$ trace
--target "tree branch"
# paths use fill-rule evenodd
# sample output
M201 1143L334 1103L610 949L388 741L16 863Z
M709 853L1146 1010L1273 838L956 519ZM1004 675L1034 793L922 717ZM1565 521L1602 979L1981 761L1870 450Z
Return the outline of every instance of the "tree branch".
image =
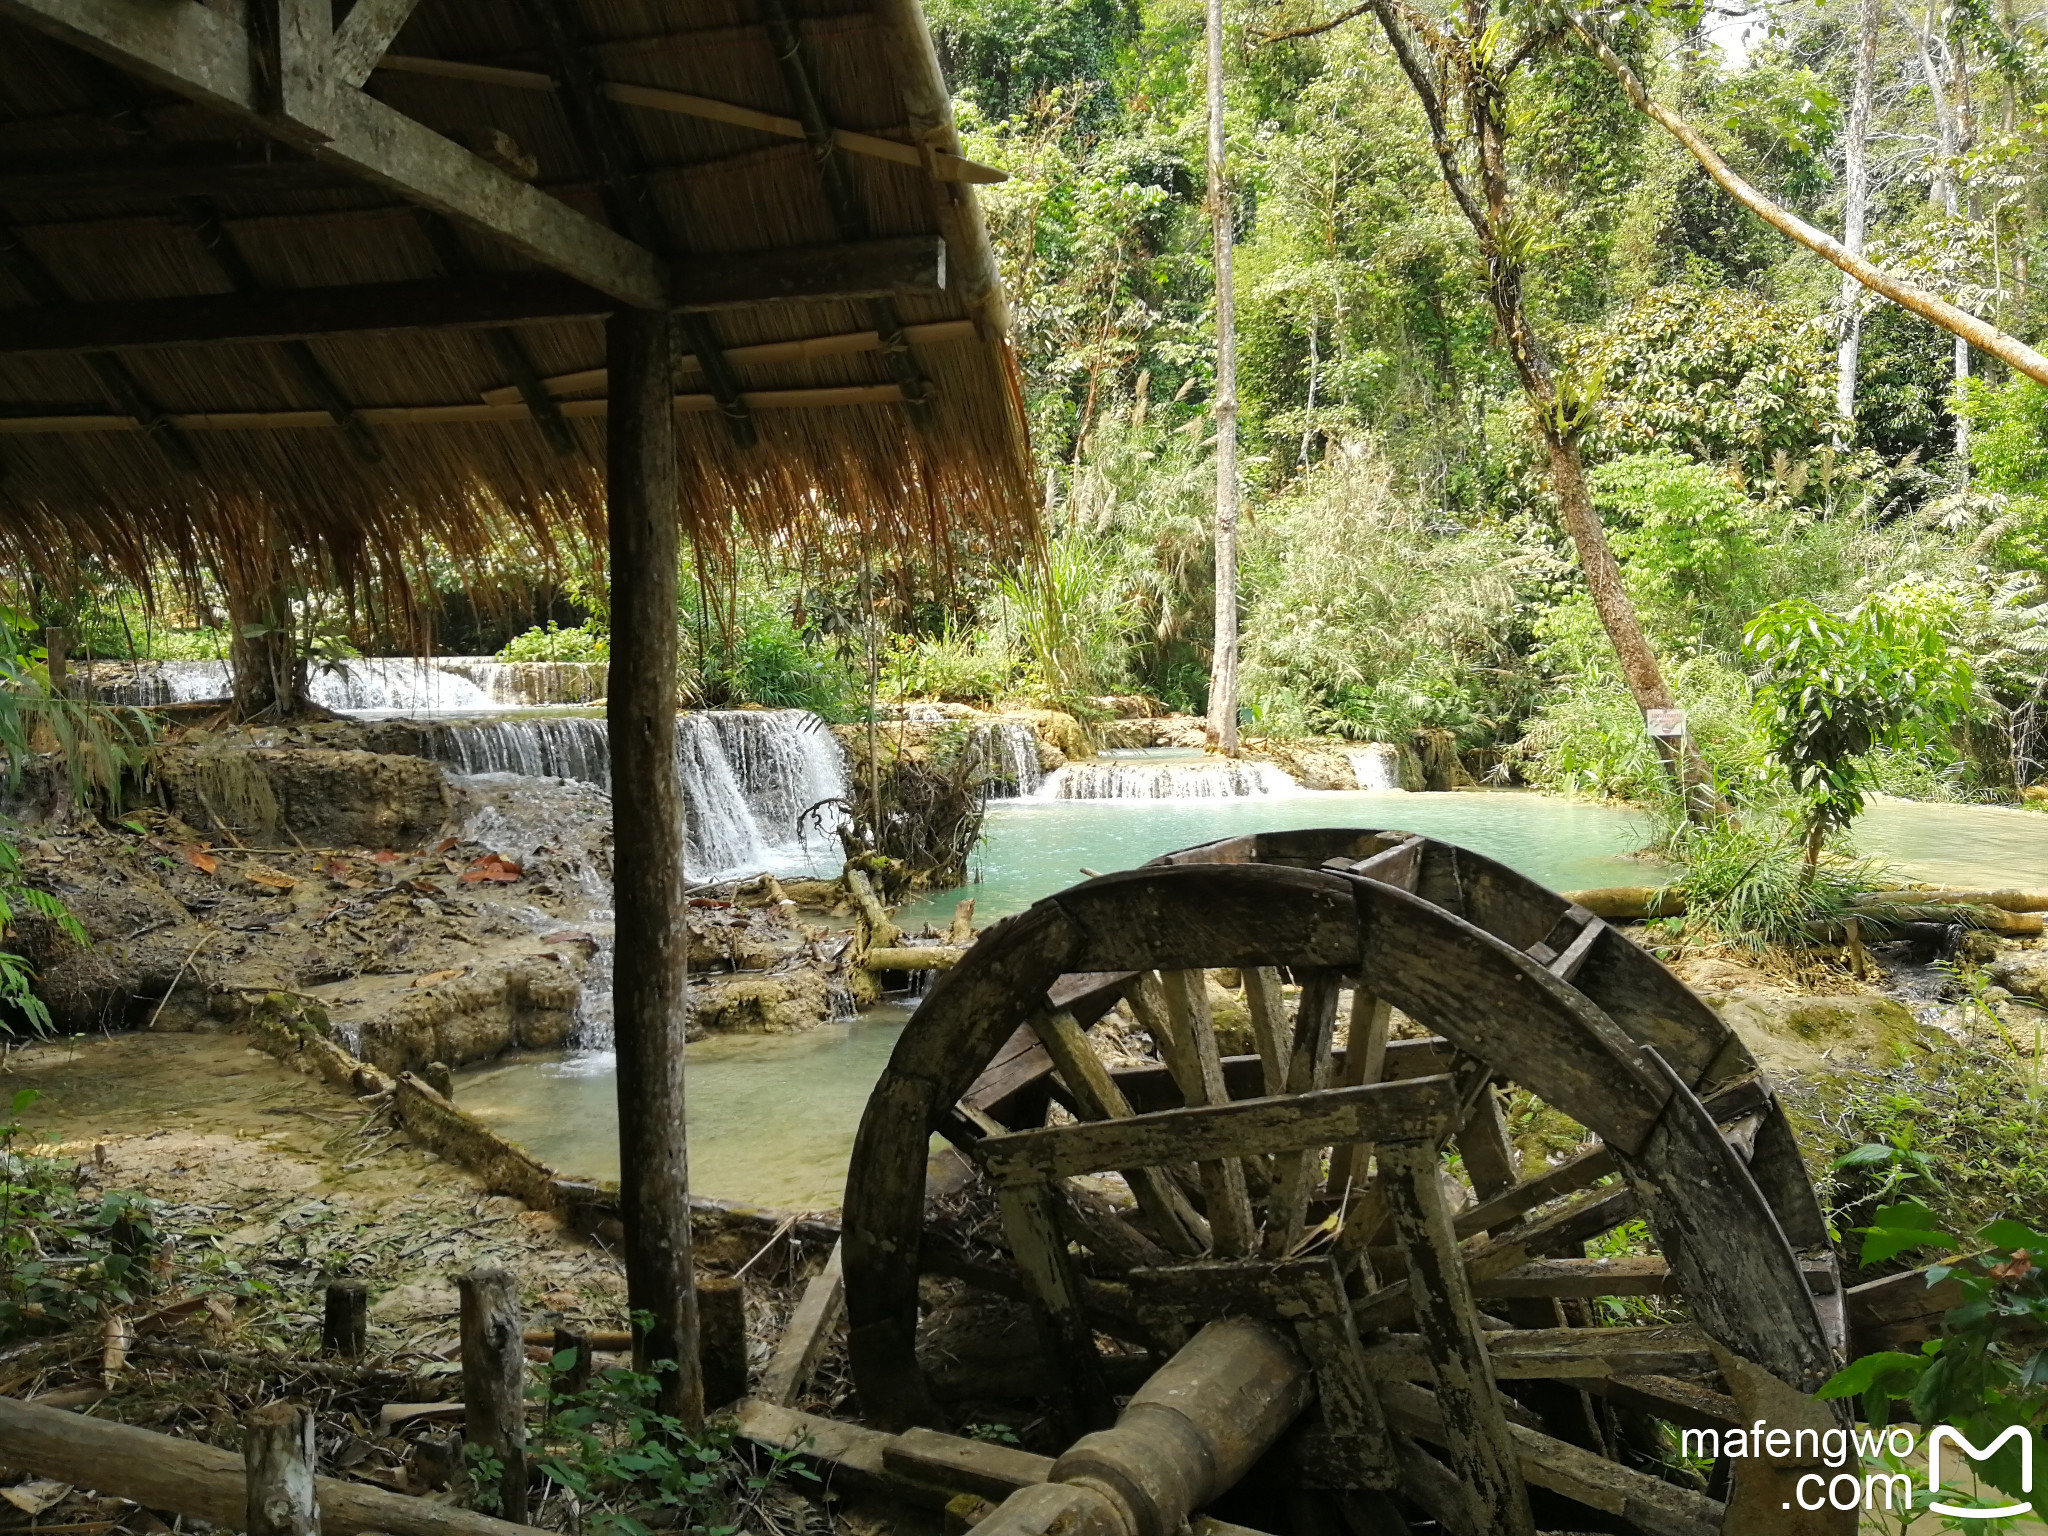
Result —
M1257 40L1256 46L1263 46L1281 41L1316 36L1326 33L1349 21L1367 13L1372 8L1369 2L1354 6L1325 21L1264 35Z
M1652 98L1629 66L1594 33L1589 22L1575 12L1566 12L1573 28L1615 78L1637 109L1666 129L1701 165L1722 190L1770 226L1830 262L1873 291L1955 335L2037 382L2048 384L2048 358L2026 344L1917 285L1877 267L1765 196L1729 167L1696 131Z
M1466 184L1457 162L1440 97L1402 27L1392 0L1368 0L1422 106L1430 128L1432 141L1446 185L1478 235L1484 252L1491 258L1496 253L1490 222Z

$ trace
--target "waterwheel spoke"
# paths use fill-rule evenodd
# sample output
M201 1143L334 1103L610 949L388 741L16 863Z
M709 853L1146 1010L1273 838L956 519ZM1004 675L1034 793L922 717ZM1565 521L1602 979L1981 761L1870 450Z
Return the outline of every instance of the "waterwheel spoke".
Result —
M1385 1073L1388 1040L1393 1009L1390 1003L1368 991L1362 982L1353 992L1345 1052L1338 1080L1342 1087L1381 1081ZM1341 1199L1349 1186L1364 1180L1371 1156L1370 1145L1351 1145L1332 1149L1327 1189Z
M1297 1095L1322 1090L1329 1084L1340 977L1333 969L1318 969L1305 973L1295 1021L1287 1077L1287 1093ZM1312 1148L1281 1160L1267 1207L1264 1248L1267 1258L1282 1258L1299 1243L1321 1148Z
M1034 1017L1032 1026L1086 1117L1097 1120L1133 1118L1133 1110L1072 1014L1064 1010L1050 1010ZM1208 1239L1207 1223L1196 1213L1176 1183L1159 1167L1139 1167L1120 1171L1159 1241L1171 1251L1191 1256L1202 1251Z
M1024 1279L1043 1338L1045 1357L1063 1387L1064 1406L1070 1419L1088 1429L1101 1427L1114 1419L1114 1405L1103 1377L1102 1365L1085 1311L1080 1280L1073 1266L1059 1218L1059 1201L1051 1181L1015 1182L999 1189L998 1196L1005 1233Z
M1179 970L1159 973L1169 1037L1163 1050L1180 1059L1176 1073L1191 1104L1220 1105L1229 1102L1211 1018L1204 971ZM1243 1163L1237 1158L1202 1159L1198 1164L1215 1253L1222 1258L1250 1253L1255 1237Z
M1287 1016L1279 972L1274 966L1249 967L1243 971L1244 991L1261 1065L1264 1091L1268 1096L1285 1091L1287 1064L1291 1049L1292 1025Z

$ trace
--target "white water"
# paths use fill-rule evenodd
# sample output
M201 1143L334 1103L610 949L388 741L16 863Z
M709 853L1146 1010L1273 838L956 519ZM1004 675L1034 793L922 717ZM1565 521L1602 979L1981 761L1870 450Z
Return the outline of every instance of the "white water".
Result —
M345 713L442 714L507 707L587 703L603 697L606 667L591 663L503 663L487 657L375 657L355 659L309 670L308 691L314 703ZM99 666L94 692L110 703L157 706L226 698L231 688L230 666L226 661L150 661Z
M1069 764L1051 773L1029 798L1036 800L1149 800L1242 798L1296 793L1301 786L1283 770L1272 764L1226 761L1149 763L1098 759Z
M711 880L768 870L781 874L808 873L831 859L837 827L848 788L844 758L837 743L817 715L798 710L697 711L677 718L676 748L686 810L686 866L692 879ZM605 721L594 717L548 715L443 723L434 739L435 756L465 774L509 773L609 786L609 753Z
M1387 791L1400 789L1400 748L1384 743L1372 743L1361 749L1350 750L1345 753L1360 791Z
M1047 778L1041 767L1036 734L1027 722L1005 719L979 726L975 730L976 749L981 756L987 779L988 799L1014 799L1031 797Z

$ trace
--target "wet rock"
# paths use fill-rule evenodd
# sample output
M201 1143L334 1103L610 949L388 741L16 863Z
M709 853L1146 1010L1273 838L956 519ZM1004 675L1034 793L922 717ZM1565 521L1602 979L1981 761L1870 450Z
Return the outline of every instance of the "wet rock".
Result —
M691 1020L693 1032L762 1034L791 1033L815 1028L831 1021L836 1012L825 977L815 970L806 968L755 975L742 975L693 988Z
M1705 1001L1732 1027L1766 1069L1784 1073L1817 1073L1852 1064L1890 1064L1901 1051L1923 1042L1921 1025L1910 1009L1894 998L1860 994L1814 996L1756 989L1701 991Z
M1998 954L1987 967L1991 979L2010 993L2039 1001L2048 1001L2048 950L2011 950Z
M165 746L155 756L156 773L172 812L195 827L233 833L245 841L267 842L286 835L314 847L411 848L438 832L450 813L445 778L440 766L415 757L321 748L248 748L210 744Z
M389 1074L417 1071L435 1060L457 1066L492 1058L511 1048L550 1049L567 1043L581 996L580 967L563 958L545 956L477 967L466 974L403 993L383 1011L351 1022L360 1036L360 1057Z

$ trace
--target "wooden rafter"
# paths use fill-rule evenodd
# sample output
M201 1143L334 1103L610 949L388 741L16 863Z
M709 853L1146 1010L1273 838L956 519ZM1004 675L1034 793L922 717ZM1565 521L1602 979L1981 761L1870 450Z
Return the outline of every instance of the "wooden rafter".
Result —
M531 259L637 307L660 308L667 300L665 268L655 253L498 169L465 148L361 92L332 80L332 31L325 0L281 0L274 59L264 59L230 15L201 4L143 5L87 0L0 0L0 16L76 47L285 143L489 235ZM259 78L275 73L268 90L259 88Z
M723 123L790 139L809 138L806 126L801 120L688 93L604 80L600 89L609 100L638 108ZM557 88L554 79L544 72L406 55L387 55L376 67L381 70L525 90L548 91ZM834 147L846 152L922 169L927 163L916 145L873 134L835 128L828 130ZM933 152L930 173L939 180L989 185L1007 180L1007 173L951 153Z
M601 317L619 308L617 299L550 273L475 273L457 278L289 290L256 290L155 300L128 300L0 310L8 319L0 335L0 354L70 352L271 341L428 328L460 328ZM912 237L852 247L797 248L700 260L681 269L678 308L710 310L784 301L852 299L896 292L935 293L943 288L942 246L936 237Z
M335 32L332 47L332 77L339 85L360 86L370 75L416 7L418 0L357 0Z

